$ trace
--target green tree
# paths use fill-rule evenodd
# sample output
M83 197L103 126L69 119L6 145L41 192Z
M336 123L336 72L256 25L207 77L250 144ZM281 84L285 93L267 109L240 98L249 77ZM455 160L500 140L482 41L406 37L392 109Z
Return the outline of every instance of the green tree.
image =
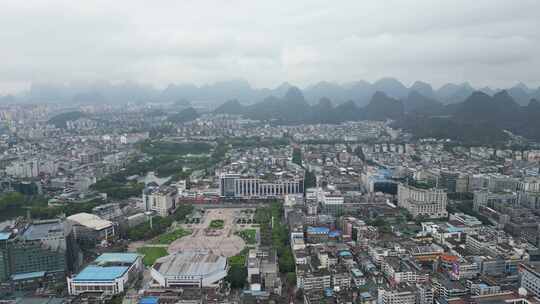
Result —
M290 272L286 275L288 286L295 286L296 284L296 273L294 272Z
M300 166L302 166L302 153L300 148L294 148L293 151L292 158L292 162Z
M305 189L315 187L317 186L316 175L312 172L306 169L304 181L304 185Z
M244 266L236 265L232 265L229 270L226 277L225 276L225 280L231 284L231 288L239 289L244 288L247 277L247 270Z

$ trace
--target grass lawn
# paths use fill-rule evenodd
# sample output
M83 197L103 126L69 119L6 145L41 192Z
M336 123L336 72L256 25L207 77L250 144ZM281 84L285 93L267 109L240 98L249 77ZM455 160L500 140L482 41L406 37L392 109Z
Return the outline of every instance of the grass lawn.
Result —
M222 220L212 220L210 223L209 227L213 229L223 229L224 225L224 221Z
M232 267L234 265L243 266L245 265L246 259L245 255L240 254L238 255L229 257L229 263Z
M153 243L158 244L170 244L176 240L188 235L191 235L192 231L190 230L180 228L165 234L160 235Z
M144 255L143 261L144 265L149 266L153 265L156 260L164 256L168 255L166 248L162 247L142 247L137 250L138 252L139 253Z
M245 244L256 244L256 229L246 229L235 233L238 235L247 243Z

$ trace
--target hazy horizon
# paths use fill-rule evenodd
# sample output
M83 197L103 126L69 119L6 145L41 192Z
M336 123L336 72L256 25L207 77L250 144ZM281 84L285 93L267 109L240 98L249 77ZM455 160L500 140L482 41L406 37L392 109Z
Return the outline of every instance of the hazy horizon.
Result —
M432 84L435 89L447 83L469 82L474 87L508 88L521 81L533 89L540 87L540 21L537 17L540 2L533 0L507 1L393 1L344 1L337 3L322 1L297 1L284 5L272 2L168 1L148 6L143 1L85 2L61 1L5 1L0 12L1 39L0 60L0 95L17 93L28 88L31 83L132 82L163 88L169 84L191 83L201 85L234 79L244 79L257 88L273 88L286 81L302 88L320 81L343 83L365 80L371 83L383 77L395 77L407 86L418 80Z

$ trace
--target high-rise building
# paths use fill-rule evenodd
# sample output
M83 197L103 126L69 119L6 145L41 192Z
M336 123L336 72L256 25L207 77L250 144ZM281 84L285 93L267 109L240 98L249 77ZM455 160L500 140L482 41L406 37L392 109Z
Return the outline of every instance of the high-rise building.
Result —
M63 279L66 271L75 271L80 263L78 250L68 225L67 226L63 220L58 219L54 220L39 221L29 224L24 229L4 232L0 233L0 282L4 282L9 281L15 284L22 283L26 280L40 280Z

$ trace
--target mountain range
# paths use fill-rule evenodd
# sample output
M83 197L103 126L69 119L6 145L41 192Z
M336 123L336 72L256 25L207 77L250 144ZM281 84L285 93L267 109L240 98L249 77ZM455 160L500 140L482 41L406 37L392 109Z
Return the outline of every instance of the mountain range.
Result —
M132 83L113 84L106 82L100 82L83 84L59 85L42 83L32 84L28 90L16 95L0 96L0 103L31 102L88 104L95 103L159 102L170 103L186 100L194 104L199 103L211 106L216 106L227 100L235 99L244 104L254 104L273 96L281 99L293 85L285 82L274 88L254 88L247 82L243 80L231 80L200 86L189 84L171 84L163 89L157 89L151 86ZM446 84L435 90L431 85L425 82L417 81L408 87L393 78L383 78L372 83L361 81L342 84L324 81L306 87L301 91L305 99L309 104L317 104L321 98L328 98L334 104L341 104L351 101L360 106L366 106L376 92L383 92L389 97L396 99L404 99L414 92L445 105L462 102L475 91L479 91L492 95L502 90L487 87L481 88L473 88L469 83L455 84ZM532 89L521 83L505 90L519 104L523 106L527 105L531 99L540 100L540 88Z
M491 96L481 91L474 91L461 102L445 104L431 97L427 97L415 90L410 91L400 98L395 98L382 91L376 91L366 105L359 105L353 101L349 101L335 105L326 97L320 98L318 103L310 104L299 89L291 86L282 98L271 96L255 104L243 105L237 100L230 100L215 109L215 113L232 114L238 114L251 119L273 121L285 124L312 123L336 123L348 121L373 120L393 120L395 127L402 128L419 137L426 137L447 138L478 143L497 142L508 139L508 131L540 142L540 102L534 98L526 105L521 105L505 90L500 91ZM429 90L424 86L420 84L416 87L428 96Z

